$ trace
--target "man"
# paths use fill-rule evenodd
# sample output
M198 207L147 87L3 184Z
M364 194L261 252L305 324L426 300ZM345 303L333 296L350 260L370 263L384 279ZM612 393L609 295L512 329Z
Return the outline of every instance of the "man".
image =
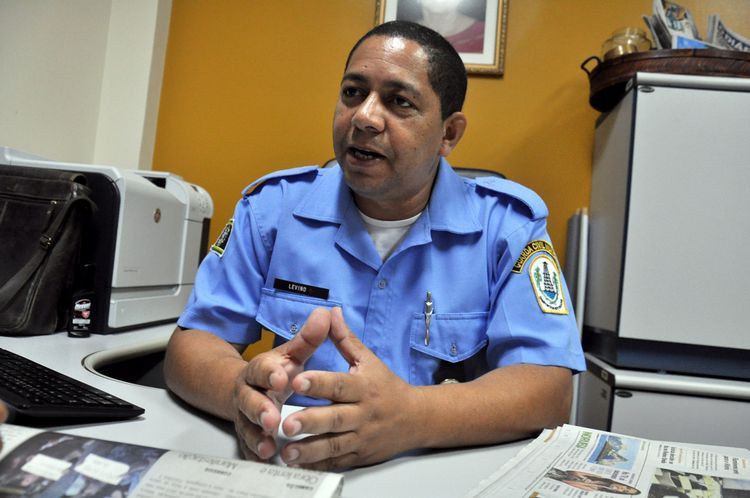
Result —
M571 395L571 371L585 368L574 318L570 312L556 258L546 232L546 207L536 195L515 183L497 179L461 180L444 159L461 140L467 121L461 109L466 88L465 67L453 48L436 32L412 23L395 21L374 28L355 45L346 64L333 121L334 148L339 168L299 168L270 174L247 189L230 222L200 268L193 295L168 346L165 369L168 386L189 403L234 423L244 455L266 460L278 451L287 463L318 469L339 469L382 461L412 449L494 443L524 437L567 420ZM245 362L238 352L259 337L261 325L276 334L275 348ZM286 435L313 434L279 448L273 438L281 424L280 405L285 403L310 406L287 417L282 426Z

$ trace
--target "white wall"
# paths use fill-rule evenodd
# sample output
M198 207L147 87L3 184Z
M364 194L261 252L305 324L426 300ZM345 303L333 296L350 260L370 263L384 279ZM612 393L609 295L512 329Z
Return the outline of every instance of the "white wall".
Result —
M170 0L0 0L0 144L55 160L113 165L122 167L150 169L152 156L171 6Z

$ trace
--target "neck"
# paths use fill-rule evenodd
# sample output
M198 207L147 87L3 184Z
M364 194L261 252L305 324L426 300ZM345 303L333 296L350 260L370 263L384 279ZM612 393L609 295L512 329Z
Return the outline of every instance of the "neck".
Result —
M387 221L403 220L415 216L425 209L429 196L429 190L425 199L420 196L404 202L384 202L377 200L363 197L353 192L354 200L359 210L367 216L378 220Z

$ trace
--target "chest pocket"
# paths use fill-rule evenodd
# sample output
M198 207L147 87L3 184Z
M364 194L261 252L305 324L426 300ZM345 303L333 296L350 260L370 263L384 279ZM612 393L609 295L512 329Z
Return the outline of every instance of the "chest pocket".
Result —
M425 345L425 325L424 314L414 312L410 335L411 360L410 371L410 383L417 385L430 385L445 379L436 379L435 375L445 363L455 366L471 358L484 349L487 343L486 331L488 312L474 312L470 313L457 313L435 314L431 320L430 327L429 342Z
M311 312L318 307L330 308L336 306L342 306L339 302L301 295L292 294L263 288L256 319L260 324L280 337L289 340L301 330ZM305 364L305 370L311 370L344 371L348 366L330 340L326 340ZM278 340L273 343L278 344Z
M301 329L310 313L316 308L321 307L331 308L335 306L342 306L339 302L278 291L264 288L261 293L261 298L256 320L267 329L288 340L292 338Z

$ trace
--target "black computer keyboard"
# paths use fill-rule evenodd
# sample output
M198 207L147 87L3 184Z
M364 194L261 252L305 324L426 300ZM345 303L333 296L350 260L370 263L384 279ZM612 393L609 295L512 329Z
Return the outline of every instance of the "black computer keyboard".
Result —
M144 409L101 390L46 367L24 357L0 348L0 399L9 406L11 414L10 422L26 425L47 425L63 423L78 423L131 418L143 413Z

